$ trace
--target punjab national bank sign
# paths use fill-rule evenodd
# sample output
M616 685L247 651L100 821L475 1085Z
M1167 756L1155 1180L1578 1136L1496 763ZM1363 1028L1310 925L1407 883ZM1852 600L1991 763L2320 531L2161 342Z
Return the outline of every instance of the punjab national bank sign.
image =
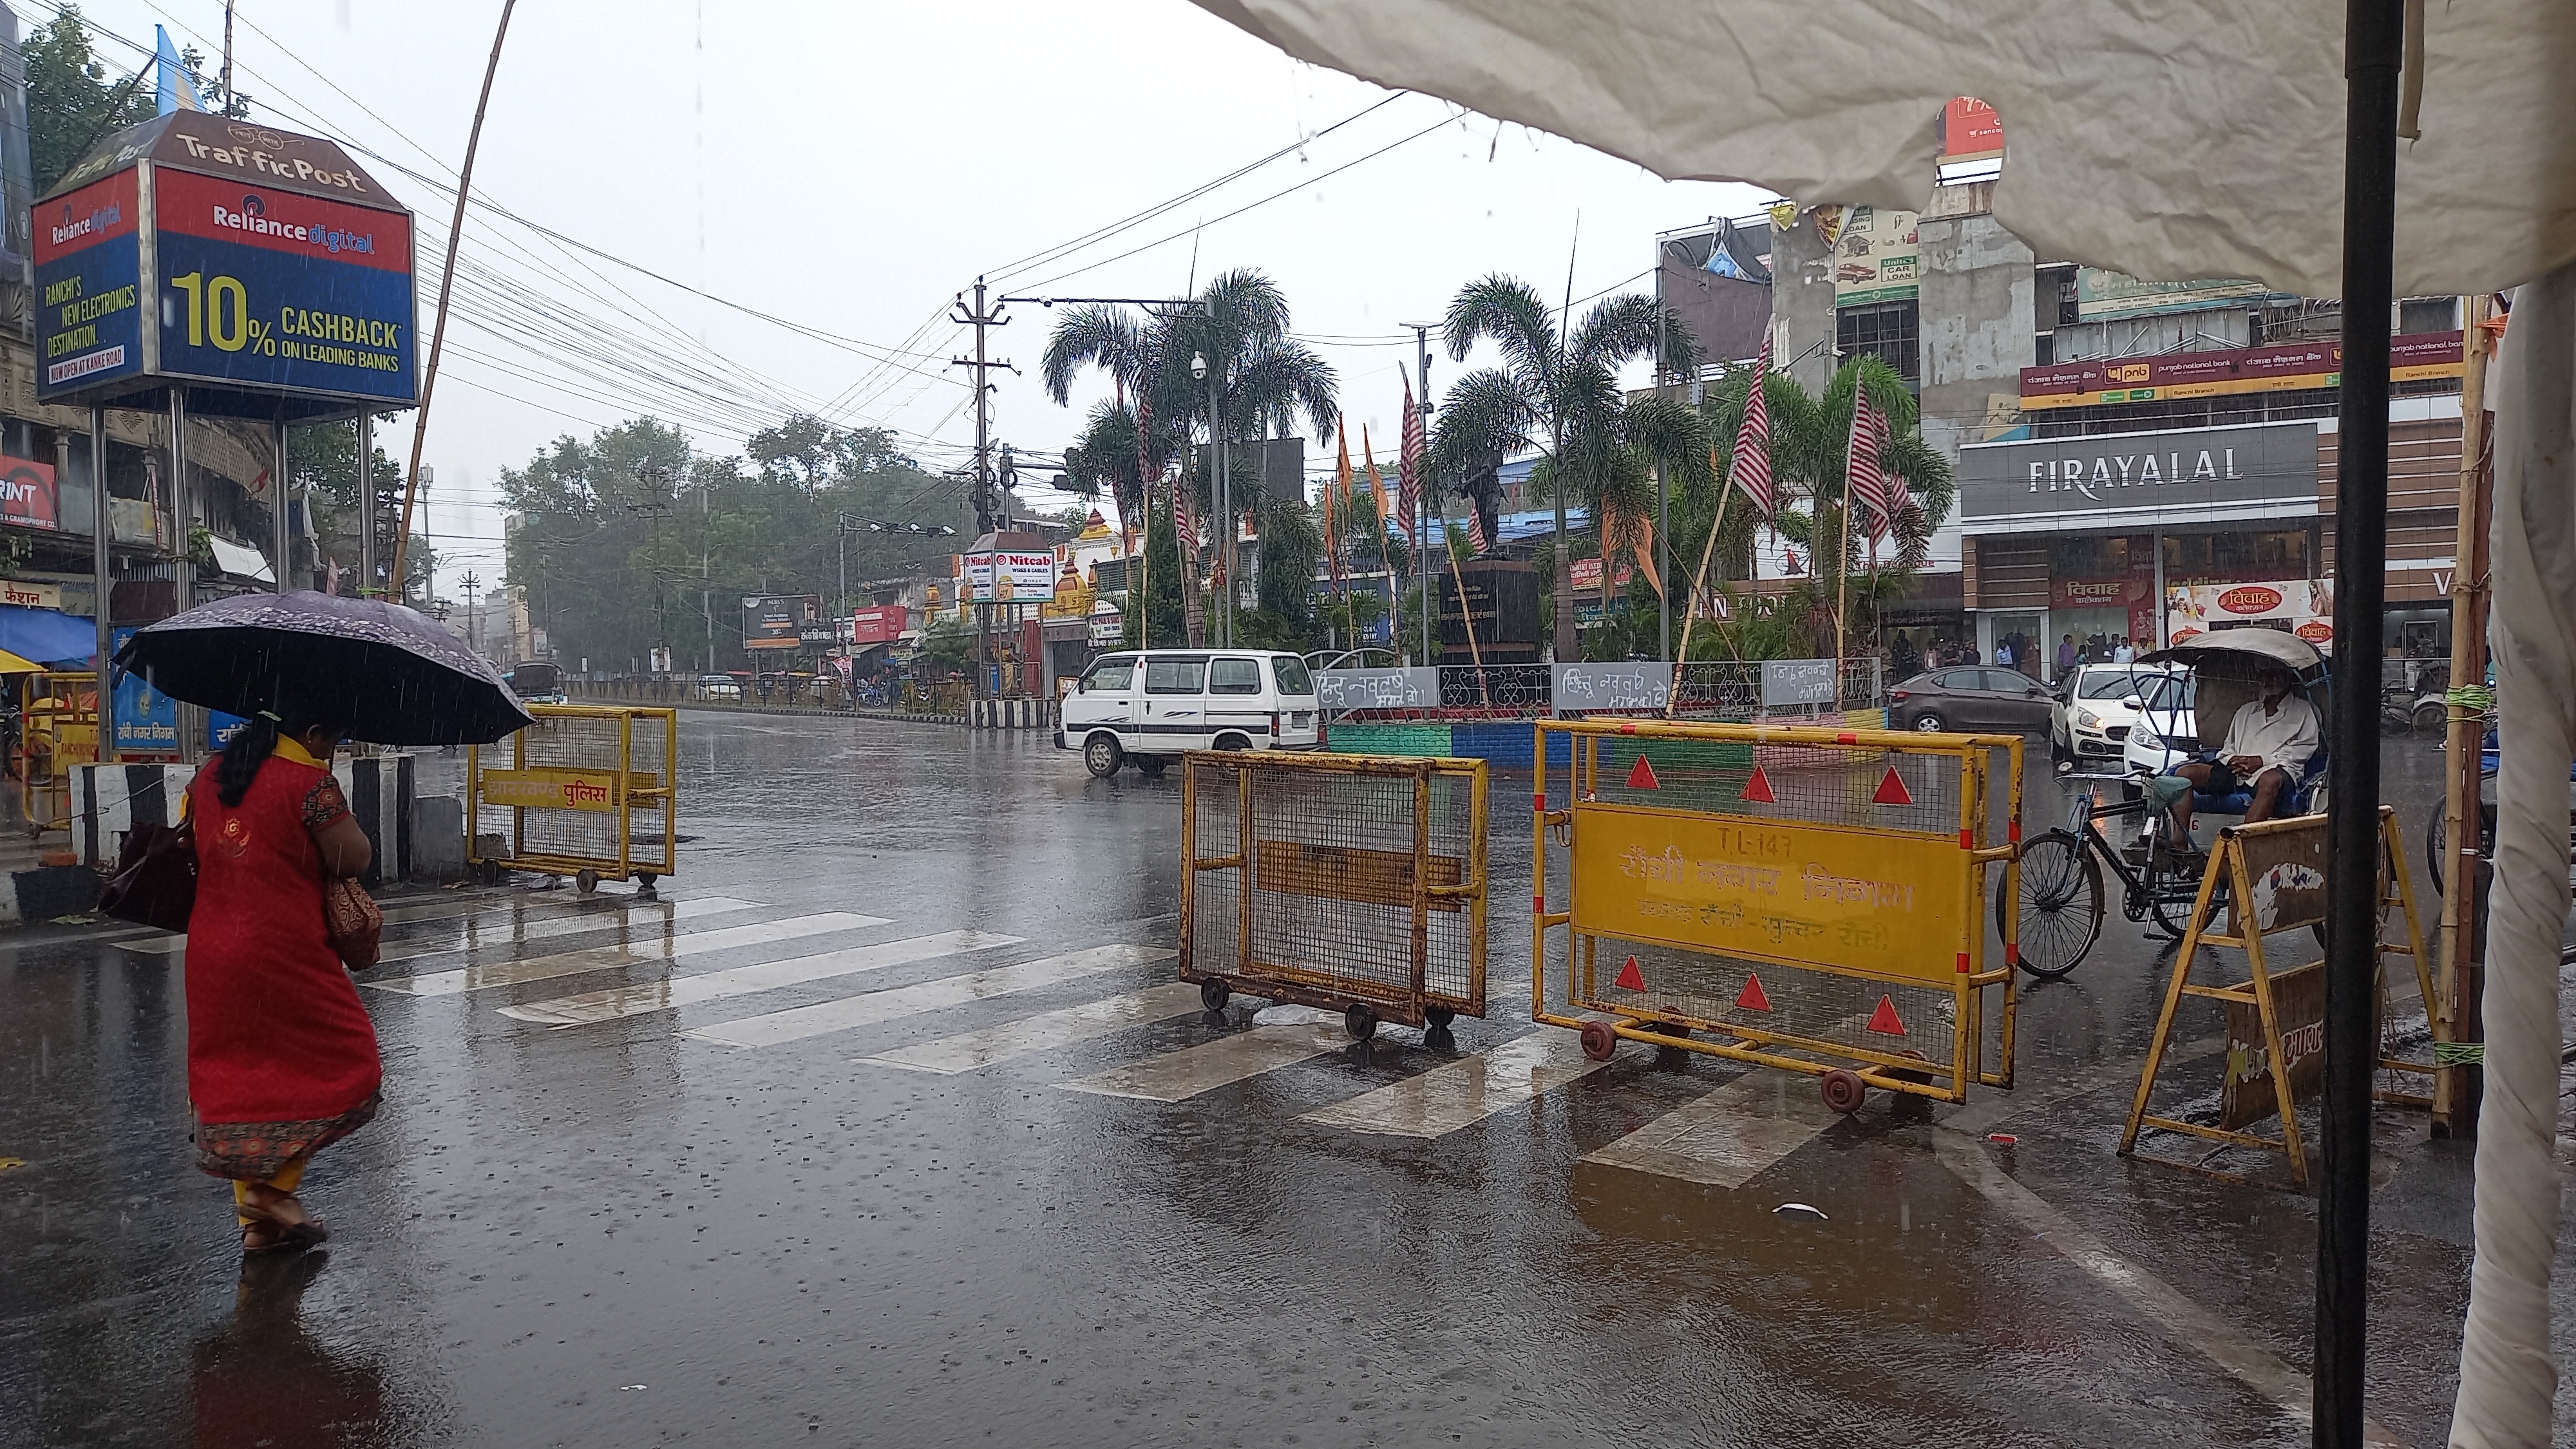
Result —
M262 396L293 393L318 401L404 405L417 399L413 219L332 141L185 110L128 129L102 142L33 210L39 343L38 394L40 401L91 401L167 378Z
M2313 514L2317 505L2318 435L2313 422L2298 421L2247 426L2114 434L1963 446L1958 469L1961 521L1966 531L2140 527L2175 522Z

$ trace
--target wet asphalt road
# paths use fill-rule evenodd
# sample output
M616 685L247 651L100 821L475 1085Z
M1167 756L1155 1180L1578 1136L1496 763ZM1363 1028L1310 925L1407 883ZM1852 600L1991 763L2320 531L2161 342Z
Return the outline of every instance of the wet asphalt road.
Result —
M2018 1090L1924 1113L1873 1099L1851 1119L1824 1118L1808 1080L1632 1047L1585 1075L1570 1034L1527 1022L1525 784L1496 781L1492 1015L1458 1023L1454 1056L1392 1028L1366 1047L1213 1023L1172 993L1178 780L1095 782L1041 741L890 723L685 715L684 848L661 904L520 890L389 897L388 964L367 977L389 1074L383 1115L317 1160L304 1196L336 1229L328 1249L242 1271L222 1187L189 1164L179 954L114 927L34 932L0 946L0 1160L0 1233L0 1445L1289 1444L2302 1445L2313 1235L2311 1202L2113 1155L2153 1011L2154 944L2118 918L2073 981L2026 990ZM2381 1115L2372 1413L2400 1442L2440 1442L2468 1265L2468 1152L2392 1110ZM1680 1110L1705 1114L1731 1167L1692 1176L1586 1160ZM1462 1124L1434 1138L1365 1130L1422 1105L1379 1090L1429 1079ZM2393 743L2390 798L2419 823L2439 756ZM2060 814L2053 785L2034 783L2032 829Z

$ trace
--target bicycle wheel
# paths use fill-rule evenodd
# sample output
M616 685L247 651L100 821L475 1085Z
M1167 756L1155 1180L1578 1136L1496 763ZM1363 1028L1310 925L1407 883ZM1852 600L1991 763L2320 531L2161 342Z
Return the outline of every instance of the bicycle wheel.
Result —
M2099 934L2105 911L2100 865L2080 840L2064 829L2053 829L2025 842L2021 850L2018 897L2020 914L2019 965L2028 974L2043 980L2062 980L2082 961ZM2007 931L2008 901L2000 890L1994 905L1998 933Z

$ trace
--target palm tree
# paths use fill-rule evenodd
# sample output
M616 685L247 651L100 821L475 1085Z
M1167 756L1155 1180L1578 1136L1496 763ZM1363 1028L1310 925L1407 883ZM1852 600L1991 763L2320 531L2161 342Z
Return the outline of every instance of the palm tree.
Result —
M1647 516L1639 500L1652 448L1676 446L1692 425L1658 400L1632 423L1617 377L1621 365L1655 351L1658 302L1634 293L1603 300L1572 329L1525 281L1497 274L1467 285L1452 301L1444 325L1444 340L1453 361L1464 362L1478 341L1493 341L1502 352L1502 365L1470 372L1452 386L1437 416L1430 451L1433 477L1448 479L1477 506L1490 539L1496 526L1493 472L1506 458L1535 451L1541 455L1533 482L1551 497L1555 512L1553 582L1555 653L1560 661L1578 658L1567 532L1567 496L1586 502L1597 525L1606 505L1616 505L1623 519ZM1696 365L1696 345L1678 317L1664 318L1664 365L1686 372Z
M1755 532L1770 525L1811 560L1808 578L1785 595L1775 613L1805 613L1818 651L1836 648L1838 598L1845 618L1853 601L1869 616L1912 587L1914 573L1927 564L1929 536L1955 506L1955 485L1949 463L1919 435L1919 405L1895 372L1873 355L1844 361L1820 395L1810 394L1792 377L1774 370L1765 380L1777 518L1757 521L1740 502L1728 510L1717 549L1728 577L1748 577ZM1858 519L1845 546L1844 514L1852 414L1863 391L1890 423L1886 462L1905 482L1913 502L1891 534L1892 555L1876 559ZM1732 439L1742 419L1751 372L1740 368L1708 390L1702 404L1703 428L1710 438ZM1705 541L1712 508L1694 508L1688 532L1694 552Z
M1271 549L1274 536L1295 542L1295 532L1264 521L1283 507L1303 508L1303 498L1273 498L1263 484L1259 450L1242 445L1291 435L1302 419L1319 441L1329 436L1337 411L1337 385L1332 366L1289 334L1289 306L1277 284L1255 270L1236 270L1216 277L1198 296L1139 313L1110 303L1075 307L1059 318L1043 358L1042 379L1053 400L1068 405L1071 383L1086 367L1097 366L1112 377L1116 397L1094 409L1082 438L1067 455L1067 482L1079 491L1133 487L1139 500L1176 457L1191 455L1209 420L1209 381L1194 375L1193 361L1202 358L1218 391L1218 435L1226 443L1232 517L1218 520L1208 471L1193 466L1190 486L1197 516L1210 520L1209 539L1229 538L1242 516L1253 516L1261 539L1260 568L1292 567L1294 560Z

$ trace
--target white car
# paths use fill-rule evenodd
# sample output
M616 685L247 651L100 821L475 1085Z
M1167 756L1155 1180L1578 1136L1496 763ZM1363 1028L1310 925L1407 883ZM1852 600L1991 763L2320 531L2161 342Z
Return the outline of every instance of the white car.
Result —
M1305 661L1295 654L1248 650L1198 649L1127 651L1101 656L1065 696L1055 741L1059 749L1079 750L1091 775L1107 779L1130 761L1148 776L1159 775L1171 761L1189 750L1316 749L1321 741L1315 681Z
M2201 750L2194 706L2196 691L2188 679L2149 704L2148 708L2132 723L2121 746L2122 767L2130 771L2143 770L2160 775L2174 765L2187 761Z
M2123 757L2126 739L2144 707L2151 712L2164 708L2171 693L2188 687L2182 673L2165 667L2129 664L2090 664L2079 666L2061 682L2051 713L2051 745L2053 757L2062 764L2070 760L2086 766Z

